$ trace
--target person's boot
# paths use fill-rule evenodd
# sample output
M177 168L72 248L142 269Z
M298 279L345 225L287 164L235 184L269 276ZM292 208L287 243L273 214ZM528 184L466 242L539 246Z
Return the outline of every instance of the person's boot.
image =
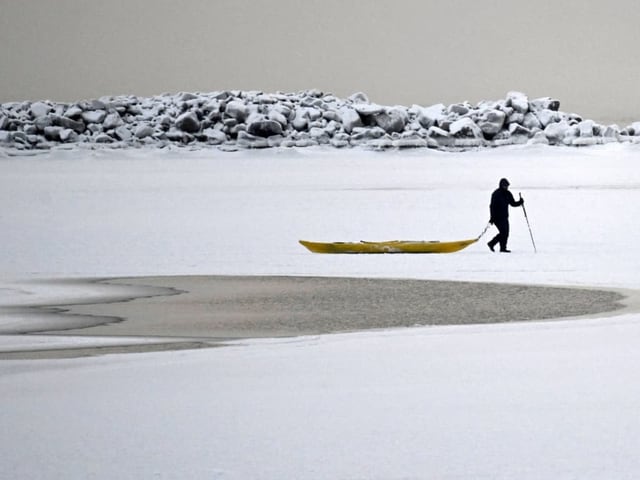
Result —
M492 252L496 251L494 250L495 244L493 244L490 240L487 244L489 248Z

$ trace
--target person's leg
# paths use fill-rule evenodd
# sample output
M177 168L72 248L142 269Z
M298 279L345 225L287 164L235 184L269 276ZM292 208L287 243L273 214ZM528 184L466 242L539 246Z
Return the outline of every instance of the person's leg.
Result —
M487 244L492 252L494 249L496 245L500 241L501 235L499 232L494 238L490 240Z
M505 222L500 222L497 226L499 230L499 237L500 251L504 252L507 251L507 245L509 234L509 224L508 220L504 221Z

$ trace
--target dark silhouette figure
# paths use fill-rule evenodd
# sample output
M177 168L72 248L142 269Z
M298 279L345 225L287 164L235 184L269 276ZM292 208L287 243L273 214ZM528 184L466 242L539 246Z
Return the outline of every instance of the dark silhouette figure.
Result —
M495 225L499 232L488 244L489 247L493 252L496 244L500 244L500 252L511 252L507 248L507 243L509 235L509 221L508 206L518 207L524 204L524 200L521 196L517 202L514 198L512 194L508 189L510 184L506 178L502 178L499 183L499 188L492 193L490 207L490 223Z

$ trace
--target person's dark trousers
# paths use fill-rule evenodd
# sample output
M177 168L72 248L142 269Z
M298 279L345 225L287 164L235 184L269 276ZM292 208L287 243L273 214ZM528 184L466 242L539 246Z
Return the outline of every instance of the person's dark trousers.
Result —
M507 249L507 243L509 235L509 224L508 220L494 222L499 232L489 243L489 246L493 249L497 243L500 245L500 250L503 251Z

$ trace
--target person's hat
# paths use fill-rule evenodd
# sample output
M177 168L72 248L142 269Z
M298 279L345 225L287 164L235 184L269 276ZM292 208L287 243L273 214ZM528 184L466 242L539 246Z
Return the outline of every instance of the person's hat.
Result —
M509 182L506 178L502 178L499 183L499 187L502 188L507 187L511 184Z

